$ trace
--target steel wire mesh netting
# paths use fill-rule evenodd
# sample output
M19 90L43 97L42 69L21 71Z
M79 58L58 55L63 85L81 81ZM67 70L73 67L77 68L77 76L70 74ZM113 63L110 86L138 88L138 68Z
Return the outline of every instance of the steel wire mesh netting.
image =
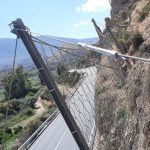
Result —
M114 122L114 117L116 114L112 113L115 107L117 107L117 103L121 103L123 104L125 99L127 99L126 95L126 89L122 88L125 83L125 75L122 66L124 63L124 61L99 54L90 50L85 49L75 45L66 44L59 47L52 45L46 45L41 42L36 43L36 45L44 59L61 93L65 99L65 101L72 115L80 129L90 149L99 149L101 145L101 140L100 135L106 134L110 131L112 126ZM119 101L115 102L117 98Z
M114 134L118 136L120 142L124 142L123 136L119 136L124 134L124 130L122 127L119 131L119 133L116 131L113 132L113 127L120 126L118 120L124 119L128 112L133 109L135 104L134 99L138 93L136 92L137 86L136 84L137 80L144 80L145 76L143 76L141 70L135 74L135 67L130 68L130 65L136 62L129 59L128 61L124 59L120 58L114 58L98 54L98 53L80 47L76 45L65 44L58 47L53 45L46 45L42 43L36 41L36 45L44 59L61 93L65 99L65 101L72 115L80 129L90 149L103 149L105 144L112 146L118 146L117 141L110 141L110 137ZM137 66L141 66L141 69L147 64L140 61L136 61ZM130 85L126 83L130 79ZM130 70L130 73L126 70ZM107 140L111 143L107 143ZM108 147L109 150L112 147Z
M52 45L46 45L41 42L39 42L35 41L36 46L40 52L47 65L49 69L50 73L54 79L61 93L65 99L65 101L74 118L82 133L86 141L89 146L93 145L94 138L96 133L96 125L95 121L96 117L95 113L95 88L97 76L97 64L100 58L100 55L96 53L89 50L84 49L79 46L78 46L67 44L62 45L59 47Z

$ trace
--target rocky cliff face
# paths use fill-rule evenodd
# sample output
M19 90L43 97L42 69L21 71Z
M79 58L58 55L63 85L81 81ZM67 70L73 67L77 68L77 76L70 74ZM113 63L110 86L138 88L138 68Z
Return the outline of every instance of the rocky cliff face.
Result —
M148 0L111 0L111 16L112 22L113 22L115 26L122 25L126 25L127 29L125 30L132 32L132 31L136 31L141 32L145 39L146 40L149 42L150 42L150 28L149 30L150 22L150 12L149 14L150 6L150 1Z
M150 150L150 65L141 61L133 60L128 60L128 63L124 69L124 63L117 60L111 59L107 57L102 57L100 63L102 64L99 70L96 92L97 119L97 123L99 135L99 142L98 149L101 150ZM150 6L149 8L150 2L149 0L112 0L111 3L112 7L111 14L112 12L111 20L113 25L114 26L110 27L116 31L116 26L119 31L117 38L118 41L124 42L128 54L131 55L130 51L132 48L132 55L146 58L150 58L150 48L149 44L150 38L150 29L149 31L150 23ZM141 42L139 37L137 38L130 38L131 36L138 35L137 32L143 37L144 41ZM126 38L122 38L123 34L121 34L125 32ZM126 15L126 17L122 16L123 11ZM135 42L136 40L137 47L134 47ZM125 26L125 28L121 28ZM112 43L109 45L113 45Z
M122 9L124 9L125 4L129 3L131 0L111 0L111 16L114 17L115 17L115 15L119 13Z
M150 1L148 0L140 0L135 3L133 3L133 9L130 14L130 16L131 20L127 30L130 31L137 31L141 32L144 38L147 43L150 43L150 27L149 29L150 25Z

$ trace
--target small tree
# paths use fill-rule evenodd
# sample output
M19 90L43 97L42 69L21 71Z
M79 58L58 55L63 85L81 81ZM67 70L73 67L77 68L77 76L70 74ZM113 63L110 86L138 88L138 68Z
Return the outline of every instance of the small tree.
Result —
M57 74L60 76L63 72L67 72L68 71L66 66L62 63L59 63L57 66Z
M15 110L18 114L21 108L20 103L20 102L16 100L12 100L11 102L11 106L13 110Z
M25 99L26 97L27 105L31 108L35 108L35 105L37 101L37 98L34 96L26 96Z
M21 98L25 96L31 87L31 82L29 81L27 73L26 74L23 70L23 66L18 66L16 70L15 71L12 82L12 86L11 90L10 99L17 98ZM2 85L4 86L5 91L5 95L6 99L8 99L10 87L10 84L12 76L12 72L11 72L7 74L8 75L4 77L2 81Z
M53 103L54 103L53 98L49 90L46 88L42 94L40 95L42 99L45 99L52 102Z

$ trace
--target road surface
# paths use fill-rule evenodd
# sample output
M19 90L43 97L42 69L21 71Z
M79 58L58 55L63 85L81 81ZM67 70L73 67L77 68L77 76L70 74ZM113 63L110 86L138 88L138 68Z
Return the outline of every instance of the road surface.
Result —
M95 126L94 115L94 94L95 96L94 88L96 80L96 74L97 72L96 67L92 67L80 70L85 73L85 77L83 81L74 94L68 102L68 105L80 129L84 136L87 143L90 144L91 140L92 140L91 135ZM55 119L45 130L40 136L31 146L28 150L79 150L79 149L75 141L62 116L59 114Z

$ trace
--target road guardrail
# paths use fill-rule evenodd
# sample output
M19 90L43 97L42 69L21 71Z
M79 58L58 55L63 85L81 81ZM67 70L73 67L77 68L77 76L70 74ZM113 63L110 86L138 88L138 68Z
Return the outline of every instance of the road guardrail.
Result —
M43 132L48 126L58 115L60 113L58 109L56 109L42 124L32 135L28 138L25 142L18 150L25 150L29 149L29 148L34 142Z

